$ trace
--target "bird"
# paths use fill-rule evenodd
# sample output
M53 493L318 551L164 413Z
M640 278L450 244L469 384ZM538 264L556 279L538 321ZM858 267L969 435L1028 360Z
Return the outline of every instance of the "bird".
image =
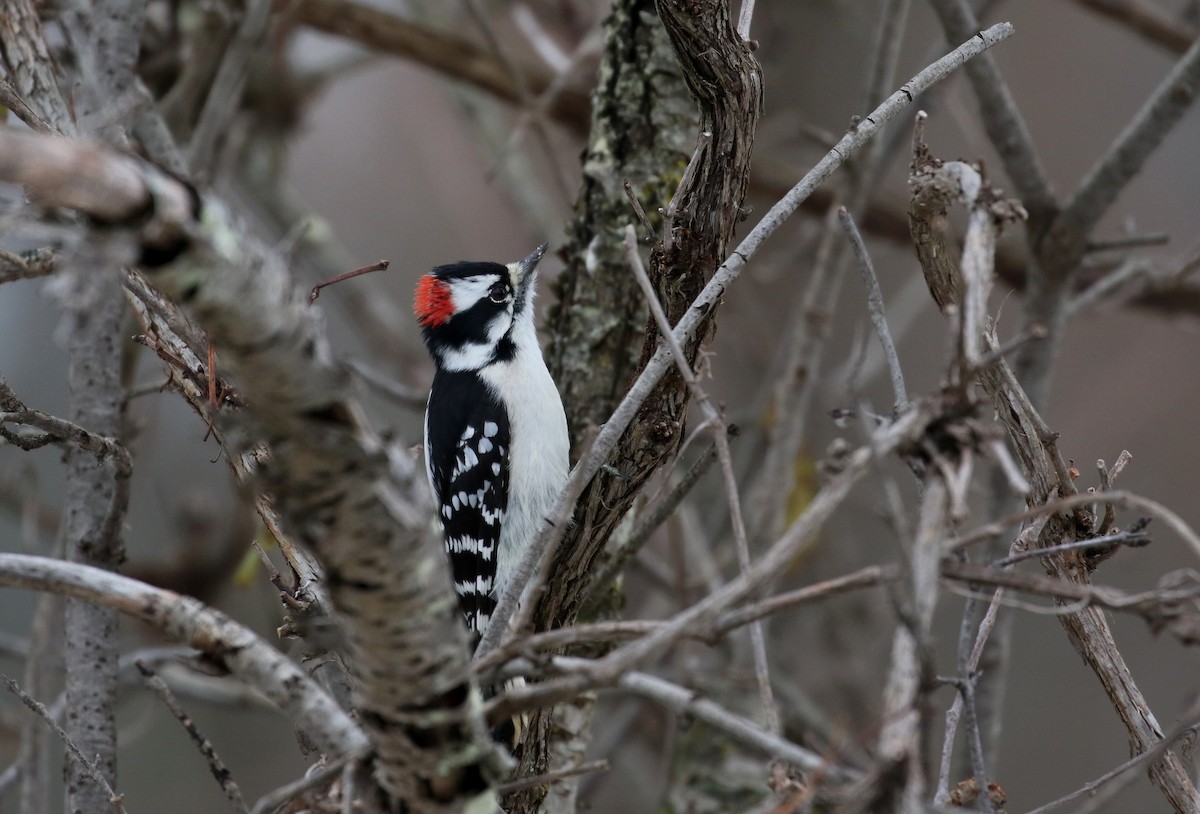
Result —
M426 471L435 500L457 598L468 629L477 644L525 551L547 518L569 475L569 434L563 405L538 343L534 303L538 264L549 244L540 245L524 259L510 263L465 261L439 266L421 277L415 289L414 312L435 368L424 420L424 447Z

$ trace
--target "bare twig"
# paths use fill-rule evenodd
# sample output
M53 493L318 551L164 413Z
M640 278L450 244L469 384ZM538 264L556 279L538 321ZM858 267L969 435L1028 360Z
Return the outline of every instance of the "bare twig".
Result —
M220 140L237 111L255 49L266 35L270 14L274 4L271 0L250 0L246 5L243 18L221 62L193 133L187 162L189 170L195 175L211 172Z
M41 133L54 134L58 132L56 128L34 111L11 83L6 78L0 78L0 104L9 109L29 127L33 130Z
M880 566L866 566L854 572L780 594L722 614L713 624L711 636L719 636L731 629L809 602L865 587L873 587L896 579L899 573L894 567Z
M868 310L871 321L883 350L894 393L893 415L897 415L907 409L908 399L899 360L886 318L882 294L876 274L864 241L848 209L841 207L838 211L838 217L847 233L858 261L859 269L868 293Z
M610 767L609 763L605 758L582 763L578 765L545 773L532 777L520 778L501 785L496 790L498 795L504 795L517 791L535 786L549 784L564 779L597 772L607 772Z
M1030 212L1034 231L1055 211L1056 206L1051 186L1028 129L994 60L990 55L985 54L967 64L966 71L979 103L987 135L999 154L1005 169L1026 209ZM950 41L959 41L979 28L979 22L966 0L930 0Z
M679 714L688 716L704 722L726 733L744 745L811 771L820 768L835 777L846 778L852 774L847 770L832 766L822 757L762 728L745 718L734 714L712 701L700 697L693 691L655 676L631 671L616 680L615 688L647 698ZM556 656L553 661L555 668L566 670L590 670L590 661Z
M388 269L390 265L390 261L382 259L371 264L335 276L314 285L310 291L309 298L309 304L315 303L318 298L321 289L358 276Z
M0 672L0 679L7 687L9 691L23 702L30 710L43 719L46 723L59 737L82 769L85 776L97 785L107 796L109 805L115 814L124 814L123 795L117 794L93 762L86 758L75 743L49 713L45 706L25 693L13 679Z
M1139 546L1150 542L1149 536L1141 531L1120 531L1092 538L1059 544L1052 546L1013 553L996 563L998 567L1008 566L1027 559L1045 556L1049 556L1067 551L1109 546L1120 544Z
M1047 237L1050 241L1071 241L1076 247L1066 249L1076 256L1085 249L1087 236L1100 218L1188 110L1200 90L1200 38L1187 51L1151 95L1104 155L1092 168L1066 203Z
M743 575L750 570L749 548L728 441L728 432L726 424L702 387L687 360L684 351L672 333L670 324L639 256L636 234L633 225L627 225L625 231L626 248L630 266L647 302L650 312L664 341L670 349L679 372L691 391L695 402L705 415L705 423L712 435L721 465L739 564ZM779 714L770 685L769 672L765 641L761 624L753 622L750 630L756 677L765 715L770 731L779 731Z
M1133 257L1123 262L1112 271L1075 295L1064 305L1064 317L1070 319L1118 289L1127 282L1150 271L1149 264L1142 258Z
M1180 716L1180 723L1167 733L1151 748L1135 756L1071 793L1031 810L1026 814L1045 814L1068 803L1087 797L1087 803L1075 810L1075 814L1084 814L1097 810L1113 795L1139 774L1132 770L1140 769L1160 757L1180 739L1195 733L1200 723L1200 710L1194 705Z
M1123 25L1146 40L1178 53L1183 53L1194 43L1200 33L1181 25L1155 6L1140 0L1074 0L1077 4Z
M166 684L147 664L139 660L135 663L146 684L163 702L180 723L208 763L210 771L220 786L227 800L235 811L246 812L247 808L242 796L240 789L230 773L217 754L211 742L200 733L191 717L182 709Z
M1087 242L1085 249L1086 254L1110 251L1115 251L1136 248L1167 245L1170 241L1170 236L1166 233L1152 233L1148 234L1134 234L1121 237L1105 239L1094 239Z
M311 769L304 777L280 787L262 796L251 810L251 814L272 814L299 795L308 790L332 782L346 768L354 765L363 758L363 754L350 754L331 761L320 767ZM343 790L343 794L348 794L348 790Z
M947 542L947 551L953 551L1001 534L1008 527L1032 518L1051 515L1100 501L1110 501L1115 505L1135 507L1145 510L1168 525L1189 547L1196 556L1200 557L1200 536L1182 517L1157 501L1123 490L1115 490L1110 492L1077 494L1057 499L1005 517L979 527L972 532Z
M593 579L589 591L592 599L598 598L623 571L626 565L637 553L664 521L673 514L683 500L718 458L715 443L697 459L667 495L652 505L646 513L640 517L629 536L610 556L608 561Z

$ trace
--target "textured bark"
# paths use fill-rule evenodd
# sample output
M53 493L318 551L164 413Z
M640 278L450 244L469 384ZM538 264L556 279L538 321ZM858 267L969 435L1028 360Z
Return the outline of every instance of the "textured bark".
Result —
M41 118L60 132L70 134L76 132L69 108L59 84L58 77L43 36L41 23L31 0L6 0L0 7L0 59L6 68L7 76L19 93Z
M328 589L347 637L349 659L355 678L354 705L376 753L375 774L389 807L417 812L457 810L484 790L492 750L483 734L478 691L468 679L466 634L460 622L445 557L430 533L422 476L406 453L385 449L360 420L348 392L346 375L332 360L314 312L293 285L279 257L244 234L229 231L218 206L209 205L203 218L209 238L160 268L147 271L147 279L170 296L185 303L221 350L223 360L272 452L259 475L291 531L315 550L326 569Z
M121 326L126 309L116 269L99 272L77 267L72 273L69 301L69 379L70 421L91 433L110 438L118 438L123 404ZM116 787L116 739L115 710L117 694L116 611L69 599L65 609L66 720L64 728L83 753L93 759L111 786ZM68 556L73 561L114 570L124 558L120 530L128 496L117 487L112 469L91 452L72 446L67 453L67 476L64 500L64 527ZM67 811L83 813L107 809L107 793L93 782L68 751L66 771Z
M224 411L217 417L228 439L241 439L245 448L267 441L256 485L273 495L287 529L317 553L327 572L329 592L346 636L348 656L355 676L354 705L374 751L374 778L386 809L416 812L455 811L491 796L487 781L499 779L494 747L483 726L481 698L469 672L467 641L442 548L433 537L424 475L406 451L386 446L363 422L350 395L347 372L333 360L318 313L296 287L281 257L238 226L218 199L201 195L137 158L85 143L0 130L0 177L23 184L45 204L73 207L90 216L104 238L135 250L146 280L193 315L222 353L223 364L248 406L241 412Z
M694 171L679 195L679 204L668 229L669 239L651 252L650 273L671 323L676 323L723 259L740 215L747 182L753 136L761 106L761 72L745 44L734 34L726 3L662 0L657 4L689 88L701 111L701 135ZM578 504L574 525L559 549L554 575L538 613L538 627L562 626L574 618L585 595L591 564L649 476L676 450L682 436L689 391L674 370L666 375L644 404L609 462L620 477L603 470L590 484ZM639 369L652 355L659 337L648 324ZM709 332L701 331L685 350L692 360Z
M695 134L696 116L665 30L655 14L653 0L620 0L606 23L606 44L595 93L589 142L583 157L583 186L575 205L575 217L567 226L566 266L557 282L557 303L548 320L548 364L558 384L576 444L590 427L604 422L615 407L633 375L644 334L645 304L629 267L623 240L624 226L637 220L622 186L627 179L655 225L662 224L656 210L666 206L682 175Z
M673 215L665 230L666 239L651 252L649 272L671 323L677 322L726 256L729 242L741 217L754 134L762 103L761 71L748 48L733 29L727 3L716 0L660 0L655 4L688 88L700 112L698 141L690 172L685 172ZM569 625L579 613L597 556L647 480L679 447L690 394L676 371L669 372L650 395L608 462L613 469L602 471L588 486L577 505L574 524L562 542L534 622L539 629ZM546 770L545 739L551 727L549 714L534 715L534 737L522 756L520 774L536 774ZM647 322L638 369L645 365L657 347L658 335ZM691 361L712 330L701 330L685 349ZM529 798L511 804L510 811L532 810ZM569 320L572 312L566 308L559 320ZM618 221L621 226L633 220L627 216Z

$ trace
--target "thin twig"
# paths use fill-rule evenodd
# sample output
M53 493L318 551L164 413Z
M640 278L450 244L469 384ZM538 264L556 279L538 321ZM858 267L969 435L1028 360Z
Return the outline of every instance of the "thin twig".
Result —
M1001 534L1007 528L1019 522L1043 515L1052 515L1059 512L1094 503L1098 500L1110 501L1116 505L1131 506L1143 509L1163 521L1191 548L1193 553L1200 557L1200 535L1179 515L1159 502L1124 490L1114 490L1110 492L1076 494L1051 501L1045 504L1018 512L979 527L970 533L946 542L946 554Z
M1176 64L1105 153L1092 168L1066 203L1055 221L1051 236L1073 236L1082 241L1133 177L1139 172L1146 161L1190 108L1200 85L1200 39L1198 39Z
M1090 285L1066 302L1063 310L1064 318L1069 319L1081 313L1086 309L1114 291L1127 282L1150 271L1149 264L1142 258L1129 258L1111 272Z
M608 772L610 767L609 762L605 759L598 759L570 767L549 772L531 777L517 779L501 785L496 788L496 793L501 796L536 786L549 784L564 779L597 772Z
M303 792L331 782L342 772L343 768L361 760L363 756L359 754L349 754L341 757L316 770L312 770L301 778L278 788L262 796L256 803L250 814L271 814Z
M244 812L248 811L240 790L229 771L220 759L210 741L201 735L193 720L180 706L168 686L145 662L138 659L135 663L146 684L163 702L183 727L208 763L210 771L218 783L234 811Z
M30 710L43 719L52 730L57 734L74 758L83 769L83 773L88 777L108 795L110 806L115 814L124 814L123 795L118 795L94 764L86 758L75 743L49 713L45 706L25 693L13 679L0 672L0 679L11 693L23 702Z
M355 359L346 359L342 363L348 370L369 386L398 404L407 408L417 410L425 410L428 398L427 394L397 382L379 371Z
M956 700L960 701L965 714L968 737L968 749L973 779L976 787L981 792L979 798L987 811L995 812L997 808L995 802L987 792L988 784L986 766L984 762L982 741L976 713L975 689L980 673L974 672L961 677L940 678L942 682L955 686L959 693Z
M1139 754L1069 794L1031 810L1026 814L1045 814L1066 804L1086 797L1088 801L1083 807L1075 810L1075 814L1095 811L1117 791L1141 773L1132 771L1140 768L1160 757L1178 740L1195 732L1200 725L1200 710L1194 705L1180 717L1181 722L1163 737L1151 748ZM1124 782L1110 785L1106 793L1098 793L1101 788L1123 776Z
M714 443L693 464L668 494L652 506L637 522L629 536L612 554L601 570L593 579L589 592L591 601L597 599L621 573L628 562L635 555L667 518L672 515L685 498L717 459L717 449Z
M681 715L686 715L706 723L730 735L734 740L772 756L780 758L808 771L822 768L833 776L844 779L855 775L848 770L830 766L824 758L773 733L709 700L698 696L694 691L655 676L632 671L618 678L615 687L649 699ZM554 668L567 671L590 669L588 660L560 656L552 659Z
M234 37L228 47L215 76L192 136L187 165L194 176L211 172L218 144L237 111L255 50L266 34L271 11L274 5L273 0L250 0L246 5L243 18Z
M680 373L692 393L695 402L705 416L705 422L713 436L723 476L739 564L742 574L748 573L751 566L748 543L728 441L727 426L691 368L684 352L672 333L668 319L639 256L636 234L633 225L627 225L625 231L626 248L630 266L647 302L649 309L663 339L670 349ZM753 621L750 630L756 677L769 731L779 731L779 715L771 687L765 641L761 624Z
M390 261L382 259L373 263L335 276L314 285L310 291L309 298L309 304L315 303L319 296L321 289L358 276L388 269L390 265Z
M904 380L897 353L886 318L882 292L867 248L849 210L845 206L838 208L838 217L849 238L858 262L860 272L868 293L868 310L871 321L884 353L894 393L893 415L898 415L907 409L908 401Z
M950 771L959 718L966 700L961 693L955 699L946 715L944 739L935 802L944 805L948 800ZM977 671L987 642L994 628L1004 593L1004 587L996 587L980 622L969 654L965 660L961 659L961 637L960 642L960 673L967 674ZM1046 514L1035 519L1010 545L1010 552L1032 548L1049 518ZM965 633L969 628L970 612L964 610L961 630ZM943 562L942 575L946 575L946 561ZM980 787L982 793L986 793L986 785Z
M1085 252L1090 254L1107 251L1124 250L1132 248L1136 248L1167 245L1171 237L1166 233L1150 233L1141 235L1137 234L1114 238L1089 240L1086 244Z
M1034 548L1030 550L1016 552L995 563L998 568L1014 564L1031 558L1054 555L1066 551L1122 544L1138 546L1150 543L1150 537L1145 533L1138 531L1121 531L1101 536L1059 544L1042 548Z
M58 134L58 130L34 111L17 90L7 79L0 77L0 104L12 112L31 129L37 132L52 134Z

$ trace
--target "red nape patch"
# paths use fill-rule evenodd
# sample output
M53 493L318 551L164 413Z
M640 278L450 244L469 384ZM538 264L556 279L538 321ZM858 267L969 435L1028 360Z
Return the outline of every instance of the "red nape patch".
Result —
M454 307L449 285L431 275L424 275L420 280L417 286L414 299L414 312L418 318L419 324L425 327L437 327L449 320L453 313Z

